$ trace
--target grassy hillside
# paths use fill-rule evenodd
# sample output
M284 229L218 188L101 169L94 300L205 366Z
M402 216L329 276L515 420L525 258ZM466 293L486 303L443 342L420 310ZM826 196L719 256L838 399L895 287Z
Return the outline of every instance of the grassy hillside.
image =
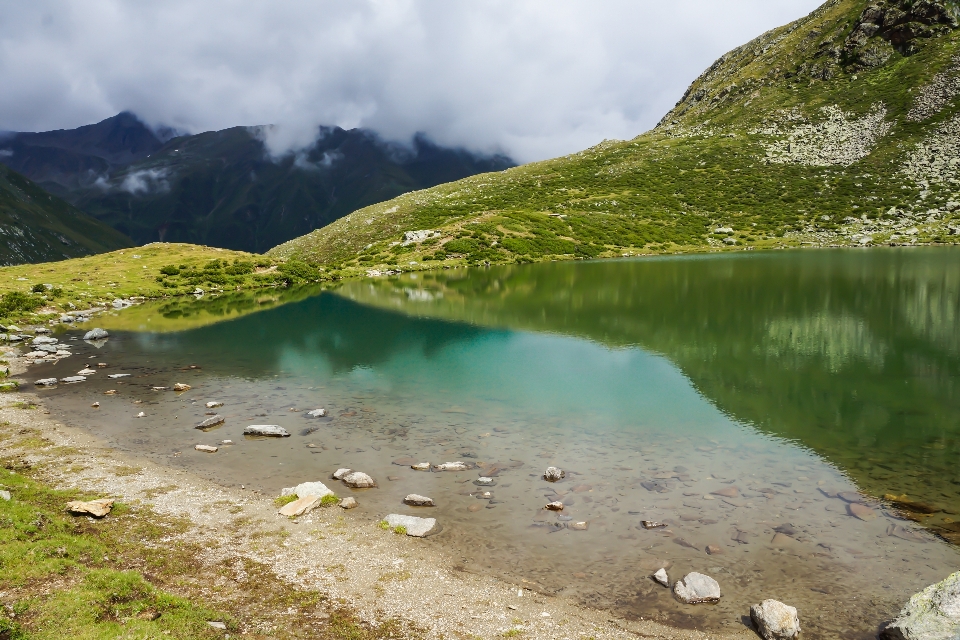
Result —
M46 261L87 255L131 246L130 239L104 224L86 215L62 200L49 194L27 179L0 164L0 265Z
M960 151L960 85L955 3L902 1L869 4L864 0L831 0L803 19L767 33L722 57L695 81L674 110L655 129L629 141L607 141L577 154L437 186L360 210L324 228L274 248L268 255L362 268L408 268L438 261L450 265L780 246L948 243L960 240L960 183L955 159ZM404 241L406 231L435 230L426 241Z
M190 294L199 289L209 298L210 294L220 295L239 290L284 287L331 280L330 273L296 261L285 261L247 253L186 244L154 243L146 246L66 261L5 267L0 268L0 318L31 322L59 316L66 312L110 305L114 300L134 297L159 298ZM231 314L248 307L270 303L275 296L267 296L268 300L238 300L208 309L207 313ZM182 316L194 314L187 304L165 310Z

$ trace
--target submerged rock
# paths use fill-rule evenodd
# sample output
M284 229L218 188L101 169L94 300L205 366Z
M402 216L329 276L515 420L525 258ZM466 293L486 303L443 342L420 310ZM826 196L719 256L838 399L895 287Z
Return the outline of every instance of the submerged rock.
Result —
M436 526L436 519L432 518L422 518L411 516L396 514L388 514L385 519L390 528L404 527L408 536L419 537L424 537L433 531Z
M60 383L61 382L69 384L82 382L86 380L86 376L69 376L60 379Z
M107 498L90 501L72 501L67 503L66 508L68 512L78 515L90 515L99 518L106 516L111 510L115 500Z
M121 373L119 374L108 374L108 378L113 379L123 378L125 377L129 377L133 374L125 373Z
M664 586L669 586L669 579L665 569L661 567L657 572L653 574L653 578L659 583Z
M446 462L435 466L434 469L438 471L463 471L471 469L473 465L470 465L461 461L454 462Z
M193 387L190 385L183 383L175 383L173 387L174 390L180 392L189 390Z
M960 636L960 572L955 572L941 582L930 586L911 597L895 620L884 626L880 634L880 640L954 640Z
M354 488L373 488L378 486L372 477L365 473L357 471L353 471L342 478L342 481L348 486Z
M195 450L203 452L212 453L216 453L219 447L207 445L199 444L195 446Z
M288 437L291 435L286 430L278 425L250 425L244 429L243 434L246 435L254 435L274 437Z
M662 528L668 526L664 523L654 521L642 520L641 525L644 529L648 529Z
M325 409L317 409L306 412L305 416L312 418L325 417L326 413Z
M58 382L58 378L45 378L36 380L34 384L40 386L55 386Z
M205 407L209 409L216 408L224 406L224 403L219 401L210 401L205 403Z
M409 494L404 498L403 502L408 505L413 506L433 507L435 504L431 498L417 494Z
M205 419L198 423L195 427L197 429L204 429L225 423L225 418L218 414Z
M103 339L109 337L109 333L105 330L101 328L95 328L87 332L86 332L83 338L85 340L96 340Z
M430 462L422 462L415 464L411 465L411 469L419 471L429 471L431 467Z
M718 582L711 577L695 572L690 572L674 585L674 595L682 602L689 604L716 602L722 597Z
M551 466L546 469L544 474L543 479L549 482L557 482L565 477L565 472L561 469Z
M562 511L564 507L563 502L558 501L554 501L545 505L545 509L553 511Z
M751 605L750 616L760 635L766 640L787 640L797 637L801 630L796 608L792 607L773 599L768 599L757 605Z

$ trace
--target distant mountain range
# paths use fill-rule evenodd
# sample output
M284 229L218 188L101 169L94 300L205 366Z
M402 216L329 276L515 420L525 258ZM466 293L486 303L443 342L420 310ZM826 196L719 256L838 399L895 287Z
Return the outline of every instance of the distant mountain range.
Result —
M132 246L130 239L101 222L83 213L63 200L46 192L34 183L6 167L0 164L0 265L8 265L58 260L99 253Z
M409 146L386 142L370 131L358 129L321 128L317 142L307 149L278 158L271 157L263 142L264 127L239 127L193 135L179 135L171 129L151 130L133 114L124 112L93 125L40 133L7 133L0 136L0 162L140 244L156 241L184 242L258 252L321 227L360 208L409 192L484 172L499 171L516 165L503 155L479 155L466 150L441 147L418 135Z

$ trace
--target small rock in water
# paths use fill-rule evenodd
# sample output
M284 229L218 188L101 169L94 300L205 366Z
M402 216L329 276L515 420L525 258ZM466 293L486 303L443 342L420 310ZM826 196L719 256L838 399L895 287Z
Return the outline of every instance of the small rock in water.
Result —
M589 525L588 521L580 521L576 522L569 522L566 527L573 530L579 530L584 531L588 529Z
M469 470L472 466L461 461L457 461L455 462L446 462L435 466L434 469L438 471L462 471Z
M115 500L107 498L90 501L72 501L67 503L66 508L68 512L79 515L91 515L98 518L106 516L111 510Z
M100 407L100 403L99 402L95 402L91 404L92 409L93 408L98 408Z
M78 372L78 375L85 376L94 375L97 371L87 368L84 369Z
M653 578L659 583L664 586L669 586L669 580L667 572L664 568L660 568L657 572L653 574Z
M326 415L325 409L317 409L306 412L307 417L315 418L322 417Z
M866 521L872 520L877 517L876 511L870 507L866 505L858 503L848 503L847 508L848 512L853 516L861 520Z
M417 460L414 458L408 456L404 456L393 460L392 464L399 466L409 466L417 464Z
M467 507L468 511L473 512L477 512L484 508L484 505L478 504L474 504Z
M332 479L342 480L346 475L350 474L354 470L347 468L340 468L335 471L332 475Z
M750 616L760 635L766 640L787 640L797 637L801 631L796 608L792 607L773 599L768 599L759 604L752 605L750 609Z
M306 514L321 502L321 497L316 495L309 495L300 497L296 500L285 505L279 510L278 514L288 517L294 517Z
M713 578L696 572L690 572L674 585L674 595L682 602L689 604L716 602L722 597L719 585Z
M122 374L108 374L108 378L113 379L123 378L125 377L129 377L133 374L124 373L120 373Z
M286 430L278 425L250 425L244 429L243 434L246 435L253 435L275 437L288 437L291 435Z
M422 462L415 464L411 465L411 469L419 471L429 471L431 467L430 462Z
M295 495L300 498L312 495L317 496L321 498L335 493L323 483L318 481L306 482L300 484L295 487L285 488L281 491L281 496Z
M224 406L224 403L219 401L208 401L210 402L206 402L205 407L209 409L216 408Z
M435 506L433 499L417 494L409 494L404 498L403 502L408 505L412 506L431 507Z
M342 481L348 486L354 488L373 488L378 486L372 477L365 473L357 471L353 471L342 478Z
M355 508L359 506L357 500L353 497L346 497L341 500L339 506L344 509L351 509Z
M895 620L884 626L880 633L880 640L953 640L960 637L960 572L955 572L939 583L930 586L910 598Z
M648 529L662 528L667 526L666 524L661 522L653 521L642 520L641 523L644 529Z
M112 390L108 390L104 392L104 395L115 395L118 393L117 390L113 389Z
M434 530L436 526L436 519L432 518L421 518L397 514L388 514L385 519L388 524L391 528L405 527L407 536L420 537L424 537Z
M723 497L731 498L735 498L739 496L739 490L735 487L730 486L713 492L712 491L712 495L717 495Z
M546 469L544 474L543 479L549 482L557 482L565 477L565 472L561 469L551 466Z
M98 368L104 368L108 367L108 363L102 362L98 362L97 364Z
M154 386L153 385L152 390L159 391L163 391L168 390L168 387L164 386Z
M60 378L60 382L70 384L82 382L86 380L86 376L69 376L61 379Z
M714 544L709 544L704 550L710 555L718 555L723 553L723 549L719 546Z
M60 341L58 339L46 336L38 336L32 340L32 345L49 345L56 344Z
M846 491L837 493L837 497L849 503L858 503L864 500L864 496L858 492L852 491Z
M145 416L147 415L143 412L139 412L136 417L139 418L147 417Z
M474 484L481 486L493 486L496 484L493 478L481 476L474 481Z
M35 385L42 386L55 386L58 382L58 378L46 378L44 379L40 379L35 381Z
M192 388L191 385L183 383L175 383L173 387L174 390L180 392L189 390Z
M83 338L85 340L96 340L103 339L109 337L109 333L105 330L101 328L95 328L87 332L86 332Z
M218 414L207 418L200 422L194 427L197 429L204 429L225 423L225 418Z
M203 452L212 453L216 453L219 449L215 446L207 445L199 444L195 446L195 450Z
M546 506L545 504L545 509L553 511L562 511L564 507L564 503L559 501L549 502Z

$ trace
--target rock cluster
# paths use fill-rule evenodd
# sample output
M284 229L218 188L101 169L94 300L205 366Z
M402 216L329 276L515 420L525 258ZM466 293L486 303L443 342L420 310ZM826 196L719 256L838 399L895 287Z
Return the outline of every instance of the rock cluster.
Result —
M878 140L889 132L893 124L885 120L887 110L881 105L875 105L869 113L858 118L835 105L821 107L819 121L812 122L802 115L798 109L781 113L779 118L751 132L774 137L773 141L765 145L767 162L783 164L798 164L812 166L850 165L869 155Z

